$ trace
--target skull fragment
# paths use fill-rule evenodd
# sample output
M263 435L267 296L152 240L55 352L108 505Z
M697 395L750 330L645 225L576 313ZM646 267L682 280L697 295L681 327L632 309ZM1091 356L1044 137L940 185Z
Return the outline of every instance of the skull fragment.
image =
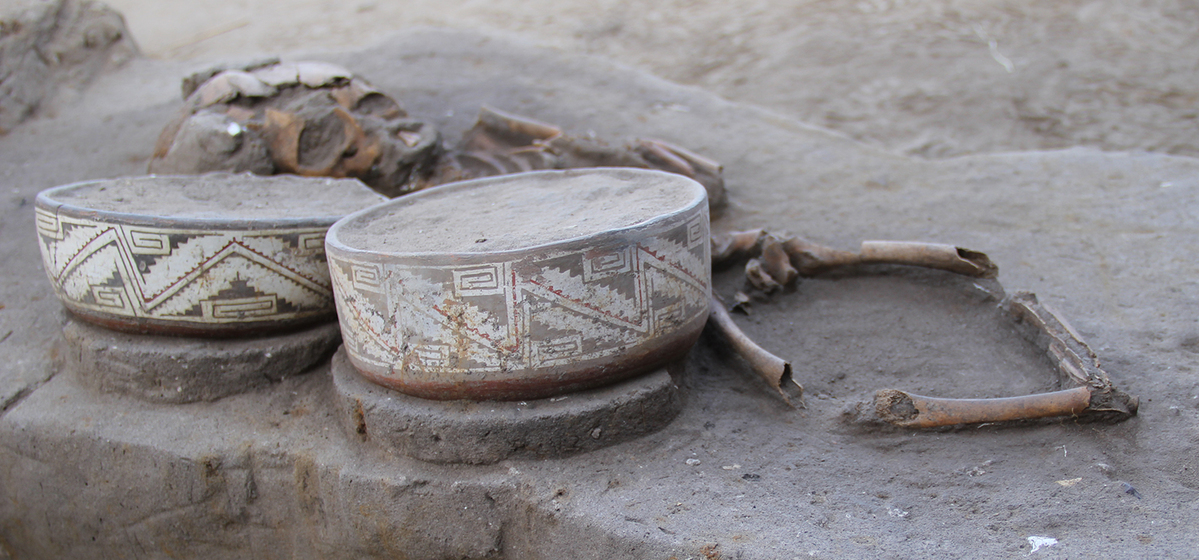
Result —
M306 176L355 177L390 197L412 190L429 174L441 148L437 130L409 117L397 102L347 70L335 65L317 62L281 63L273 61L240 69L214 69L184 79L185 105L175 119L161 132L148 170L154 174L195 174L213 171L248 172L263 174L288 173Z

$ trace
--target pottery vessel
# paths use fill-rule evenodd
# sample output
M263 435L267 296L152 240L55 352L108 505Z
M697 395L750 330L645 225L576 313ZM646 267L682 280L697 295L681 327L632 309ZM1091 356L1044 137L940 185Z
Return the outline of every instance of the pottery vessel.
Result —
M649 371L683 356L696 341L707 319L710 290L709 216L705 190L698 182L677 175L638 169L590 169L526 173L457 183L409 195L346 217L330 229L326 245L345 349L353 366L369 380L408 394L429 399L514 400L539 398L606 384Z
M233 336L277 332L333 319L335 314L323 240L329 226L346 214L387 200L356 180L223 174L198 176L148 176L77 183L41 191L36 200L36 228L44 266L58 297L70 312L91 323L126 332L190 336Z

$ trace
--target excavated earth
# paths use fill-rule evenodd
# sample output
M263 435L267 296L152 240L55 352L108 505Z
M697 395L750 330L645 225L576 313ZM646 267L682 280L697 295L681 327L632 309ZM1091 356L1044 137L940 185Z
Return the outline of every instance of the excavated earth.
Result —
M1114 425L1069 419L919 432L857 426L848 411L881 387L956 398L1016 395L1053 388L1049 365L967 280L894 268L801 280L796 288L756 302L735 320L759 343L791 361L807 392L799 408L787 407L706 334L680 371L683 411L663 430L633 441L560 459L511 459L484 466L439 466L385 453L342 429L328 363L241 395L186 405L154 404L91 390L62 367L62 312L43 274L34 235L33 196L42 189L68 182L142 173L159 131L180 106L178 82L195 64L139 58L99 78L82 96L0 136L0 174L4 183L0 246L5 275L0 291L0 558L631 558L1190 557L1199 543L1199 377L1198 203L1199 159L1144 151L1106 152L1091 148L967 155L933 160L901 155L751 104L735 102L610 62L464 31L416 29L368 49L316 57L355 71L455 139L484 104L606 138L658 137L723 162L731 206L712 224L716 231L763 227L849 250L865 239L908 239L952 243L989 253L1007 290L1031 290L1059 310L1097 351L1116 385L1142 399L1139 417ZM744 285L736 268L717 272L716 291L727 299Z

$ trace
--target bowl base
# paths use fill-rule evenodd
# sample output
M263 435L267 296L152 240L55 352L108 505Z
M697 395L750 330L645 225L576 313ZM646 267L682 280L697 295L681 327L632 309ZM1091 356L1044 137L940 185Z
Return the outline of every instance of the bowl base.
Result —
M235 339L219 339L129 334L105 329L72 317L63 327L63 337L66 344L65 365L83 384L104 392L125 394L149 401L175 404L213 400L247 391L262 385L304 372L323 359L340 343L340 332L336 321L285 334Z
M342 348L333 356L332 371L340 422L352 439L420 460L438 463L490 464L509 458L554 458L596 449L637 438L662 429L676 417L682 406L679 390L666 367L605 387L550 398L524 401L436 401L406 395L368 381L353 367Z

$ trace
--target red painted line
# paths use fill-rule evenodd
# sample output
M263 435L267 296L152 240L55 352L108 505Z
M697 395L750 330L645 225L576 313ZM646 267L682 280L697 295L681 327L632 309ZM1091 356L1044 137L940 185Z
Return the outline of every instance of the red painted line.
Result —
M236 240L230 243L235 243L245 249L264 258L268 261L280 267L293 273L298 276L318 285L323 285L321 282L281 263L272 259L265 254L257 251Z
M398 355L401 353L400 348L392 345L387 342L381 334L375 331L369 326L369 322L363 316L360 309L355 305L347 304L347 305L359 321L359 325L365 330L372 334L377 341L382 345L392 350Z
M431 308L451 322L456 324L463 329L473 333L489 342L494 349L511 352L515 352L519 346L505 346L497 344L490 336L473 327L467 326L463 320L456 320L436 305Z
M564 295L561 291L544 284L540 283L532 279L527 280L533 284L543 288L560 297L566 300L615 320L627 323L631 325L640 327L639 322L633 322L631 319L610 313L593 305L577 299Z
M640 247L641 250L668 266L695 280L699 285L707 287L707 283L701 279L696 277L691 273L685 269L673 262L668 261L663 257L660 256L656 253L644 247Z

